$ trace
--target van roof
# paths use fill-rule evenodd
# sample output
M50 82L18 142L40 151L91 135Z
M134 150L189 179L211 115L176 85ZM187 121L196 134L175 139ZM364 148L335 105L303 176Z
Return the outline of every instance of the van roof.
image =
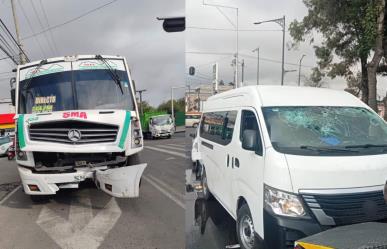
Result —
M260 106L349 106L364 107L369 108L364 103L354 96L342 90L336 90L323 88L307 87L285 86L280 86L262 85L260 86L247 86L227 91L210 97L205 104L205 109L210 108L228 107L239 106L253 106L252 102Z

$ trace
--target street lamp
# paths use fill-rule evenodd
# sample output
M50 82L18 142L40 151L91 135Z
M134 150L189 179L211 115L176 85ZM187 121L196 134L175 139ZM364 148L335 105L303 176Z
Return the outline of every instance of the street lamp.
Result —
M202 4L205 6L212 6L218 8L219 11L224 15L220 10L219 8L225 8L232 9L236 11L236 25L235 25L226 17L229 22L236 28L236 50L235 59L236 61L234 73L235 88L238 88L238 73L239 47L239 9L236 7L221 5L215 4L211 4L205 3L205 1L203 0Z
M258 47L251 52L257 52L257 85L259 85L259 62L260 52L260 48Z
M175 122L174 107L174 97L173 90L176 89L185 88L185 86L174 86L176 87L171 87L171 112L173 121Z
M300 86L301 71L301 66L303 58L306 56L304 53L300 59L299 64L299 69L298 82L298 86Z
M135 91L138 92L140 97L140 112L142 116L143 114L143 108L142 97L142 93L148 90L144 89L141 89L143 90L139 90Z
M256 25L258 25L264 23L270 22L274 22L278 24L282 27L283 36L282 49L282 66L281 81L281 85L284 85L284 80L285 70L284 66L285 54L285 35L286 23L285 16L284 16L281 18L264 21L253 23Z

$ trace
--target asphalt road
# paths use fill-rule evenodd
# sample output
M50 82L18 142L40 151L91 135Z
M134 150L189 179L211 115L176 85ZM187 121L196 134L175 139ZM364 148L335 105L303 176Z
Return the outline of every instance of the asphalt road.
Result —
M201 198L201 193L194 190L188 187L190 190L186 192L186 209L185 216L186 246L187 249L218 248L239 248L236 235L236 225L235 221L221 205L218 201L213 198L207 201ZM192 162L190 161L186 170L186 186L193 186L200 183L192 173ZM192 145L192 138L188 135L195 132L194 128L186 130L186 141L187 151L191 151Z
M95 188L94 184L86 183L76 190L61 191L47 202L34 204L19 186L3 198L0 194L0 223L2 227L0 235L0 248L5 249L64 248L68 249L101 248L142 248L147 249L158 248L162 249L185 248L184 222L185 224L184 173L187 162L186 158L184 133L178 133L171 139L149 140L145 142L145 148L140 157L142 161L149 163L144 173L140 190L140 197L136 199L121 199L113 198ZM6 183L17 185L18 177L14 162L8 162L6 158L0 158L0 186L12 186Z

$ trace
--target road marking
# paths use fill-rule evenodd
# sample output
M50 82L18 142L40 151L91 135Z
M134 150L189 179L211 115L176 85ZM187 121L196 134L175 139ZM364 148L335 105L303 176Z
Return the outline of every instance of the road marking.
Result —
M4 205L2 204L6 201L16 192L23 186L20 185L18 186L4 197L0 202L0 205Z
M185 153L176 152L172 151L159 148L151 146L145 146L145 148L161 152L177 156L187 159L185 158L187 158L189 157L184 154Z
M164 160L170 161L168 160L175 160L177 158L173 157L169 157Z
M105 207L94 217L92 217L92 206L87 204L90 203L90 197L82 196L77 203L78 207L70 207L69 219L67 220L58 215L56 212L46 206L43 207L36 222L62 249L82 249L84 248L97 249L104 240L107 235L114 226L121 215L121 210L116 202L115 198L111 198ZM87 218L80 217L84 214ZM77 218L81 220L76 221ZM76 203L72 203L73 206Z
M166 183L161 180L157 178L152 175L148 174L147 177L151 178L152 180L156 182L163 187L168 191L172 193L176 196L183 200L184 199L184 195L176 190L172 187Z
M163 148L176 150L180 151L184 151L185 153L186 149L185 148L171 147L173 146L163 145L157 145L157 147L159 147Z
M176 198L172 195L166 190L160 186L155 182L151 179L145 175L143 175L142 178L152 185L154 187L157 189L166 196L173 201L179 206L183 209L185 209L185 204L181 201Z
M186 144L167 144L165 145L179 148L185 148L186 146Z

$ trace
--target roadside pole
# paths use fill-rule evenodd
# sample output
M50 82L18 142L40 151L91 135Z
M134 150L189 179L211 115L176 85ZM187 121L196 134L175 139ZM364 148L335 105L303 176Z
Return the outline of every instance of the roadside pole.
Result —
M17 18L16 13L15 5L14 4L14 0L11 0L11 4L13 16L15 27L17 43L18 43L19 47L20 64L24 64L26 63L26 59L24 54L23 51L23 45L22 47L19 31L19 27Z

